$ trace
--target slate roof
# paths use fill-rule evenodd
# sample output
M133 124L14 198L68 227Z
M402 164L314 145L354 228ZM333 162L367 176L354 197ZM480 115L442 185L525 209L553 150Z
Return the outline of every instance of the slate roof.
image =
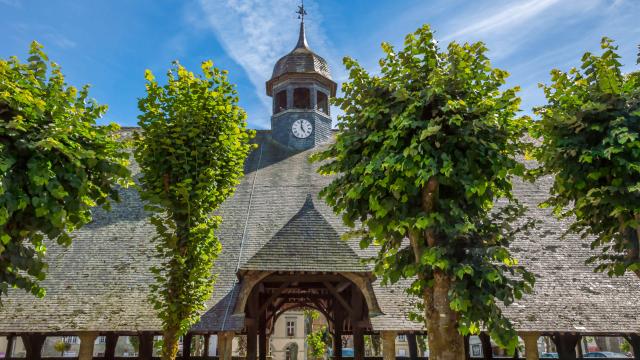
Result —
M294 252L281 248L282 243L301 237L306 245L315 246L307 237L314 234L324 234L315 239L318 248L346 230L340 219L316 194L332 180L316 173L316 165L307 160L315 150L293 152L272 141L270 131L259 131L255 140L260 146L247 159L244 178L233 197L224 203L220 212L224 220L217 233L224 246L213 271L218 275L213 297L207 302L207 309L194 331L240 330L244 326L242 317L232 316L238 289L237 270L270 266L267 254L279 254L276 268L298 266L305 268L317 265L366 270L351 254L363 259L374 256L375 249L360 249L356 240L339 244L344 251L323 251L324 263L317 264L322 259L302 245L294 249L310 258L299 264L295 261L304 256L291 257ZM22 291L11 290L0 311L0 332L123 331L159 330L161 325L147 299L149 285L153 280L148 268L155 263L152 239L154 229L149 223L135 190L126 188L123 192L123 202L114 206L113 212L96 211L94 222L75 233L75 240L68 249L50 243L46 259L50 266L48 276L43 285L47 290L47 296L40 300ZM513 250L521 261L539 276L534 293L505 310L520 331L578 331L587 333L640 332L640 292L639 279L629 275L616 279L594 272L583 262L591 253L587 242L575 237L559 239L569 223L557 221L548 210L536 206L547 194L551 179L546 177L535 184L519 183L515 185L516 194L530 209L530 215L542 221L542 227L513 243ZM421 325L410 322L406 317L414 300L402 291L408 280L388 287L375 283L373 287L383 315L370 319L375 330L421 330ZM134 174L140 170L133 164ZM289 261L279 262L287 256Z
M309 193L300 211L289 220L258 252L240 267L241 271L255 270L270 271L309 271L332 272L366 272L370 271L360 258L347 243L341 240L339 235L336 231L315 208L311 195Z

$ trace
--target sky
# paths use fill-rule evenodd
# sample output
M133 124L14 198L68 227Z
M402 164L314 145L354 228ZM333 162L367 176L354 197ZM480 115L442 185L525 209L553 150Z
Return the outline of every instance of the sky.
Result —
M69 85L80 86L91 83L90 96L110 108L100 123L116 122L124 126L136 126L138 114L137 99L144 96L144 71L149 68L161 80L175 59L195 72L203 60L211 59L217 67L228 70L231 81L237 84L241 104L247 112L250 128L269 129L271 100L265 94L265 85L278 58L291 51L296 42L299 22L295 13L300 0L0 0L0 57L16 56L25 61L31 40L42 43L50 59L61 65ZM449 42L486 42L493 65L511 73L507 86L521 86L522 111L530 115L532 107L544 104L544 96L537 84L549 82L549 71L554 68L565 70L578 65L584 51L599 52L600 38L607 36L617 41L625 71L637 70L636 58L640 36L640 0L305 0L308 15L305 21L309 46L329 62L333 77L339 84L348 80L342 61L343 56L353 57L372 73L378 72L378 59L383 55L379 45L384 41L401 48L404 36L426 23L431 25L442 48Z

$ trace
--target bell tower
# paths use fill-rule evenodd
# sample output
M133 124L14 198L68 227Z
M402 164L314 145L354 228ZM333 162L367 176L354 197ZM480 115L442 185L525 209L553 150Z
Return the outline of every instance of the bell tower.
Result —
M266 82L266 91L268 96L272 97L273 110L271 120L272 138L283 145L296 150L306 150L329 140L331 133L331 121L329 99L336 95L337 84L332 80L326 60L316 54L310 49L306 40L304 18L306 14L305 7L300 5L297 12L301 21L298 40L293 50L276 62L271 79Z

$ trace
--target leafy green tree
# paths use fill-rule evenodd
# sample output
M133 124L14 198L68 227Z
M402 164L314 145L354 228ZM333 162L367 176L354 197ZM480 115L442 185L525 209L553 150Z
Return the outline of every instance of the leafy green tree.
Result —
M214 214L225 199L232 195L243 174L243 164L252 146L249 142L254 132L246 130L246 113L239 107L235 87L228 81L227 72L214 67L210 60L202 64L203 76L195 75L176 63L168 72L168 83L160 87L150 70L145 73L147 95L138 102L142 113L139 117L140 133L135 135L135 157L141 168L140 187L141 198L149 204L145 207L153 213L151 220L157 230L156 243L157 255L162 264L152 269L157 282L152 287L151 300L158 312L164 326L163 359L175 359L178 348L178 340L198 318L213 290L214 279L212 268L221 246L214 233L222 219Z
M308 351L311 359L322 359L327 349L327 345L325 341L327 329L325 325L323 327L315 331L310 332L306 336L306 340L308 347Z
M541 166L533 172L535 176L555 175L550 197L542 205L552 207L559 218L575 219L567 232L592 238L591 247L599 251L587 262L595 264L595 271L606 271L610 275L622 275L628 271L640 276L640 72L623 74L614 43L611 39L603 38L601 44L603 52L600 56L589 53L583 55L581 69L572 68L568 73L556 69L551 72L551 85L543 86L548 104L534 110L541 118L532 128L532 137L540 139L541 144L532 152Z
M89 87L85 86L80 90L67 84L59 66L49 61L40 44L32 42L28 63L22 63L15 57L0 61L0 296L6 295L9 287L18 287L42 298L46 292L38 283L45 278L46 268L44 257L46 250L45 237L65 246L73 242L70 233L91 221L91 209L97 205L109 210L110 200L118 200L118 185L127 186L131 179L127 167L129 155L126 151L126 144L119 140L118 125L96 126L96 120L104 114L107 107L89 99Z
M59 352L61 356L64 356L64 352L69 351L71 348L71 344L68 343L61 339L60 339L53 346L55 351Z
M387 57L380 60L380 74L375 76L368 74L355 60L344 58L350 79L342 87L345 96L335 101L345 113L338 122L339 131L335 143L313 157L317 161L324 161L319 172L336 177L320 194L354 231L349 235L361 238L361 247L378 246L376 269L385 282L394 282L403 277L415 280L408 291L422 298L422 312L417 317L426 320L430 353L435 359L464 359L463 334L478 333L483 325L497 343L513 351L517 343L516 334L509 321L503 317L499 303L507 305L531 289L534 279L511 255L507 247L517 233L528 229L531 223L520 218L523 210L512 195L512 177L523 174L524 166L515 159L523 150L521 141L529 121L527 117L517 117L520 101L516 94L517 88L502 90L508 72L491 67L484 44L450 44L446 51L440 52L429 26L425 25L405 38L404 49L396 52L390 44L381 45ZM497 199L504 199L502 207L493 207Z

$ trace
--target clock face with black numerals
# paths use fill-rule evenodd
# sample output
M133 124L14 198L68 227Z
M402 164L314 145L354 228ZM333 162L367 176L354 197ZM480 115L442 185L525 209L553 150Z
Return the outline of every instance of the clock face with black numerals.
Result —
M292 125L292 131L295 137L303 139L306 138L311 135L313 128L312 124L307 120L305 119L297 119Z

